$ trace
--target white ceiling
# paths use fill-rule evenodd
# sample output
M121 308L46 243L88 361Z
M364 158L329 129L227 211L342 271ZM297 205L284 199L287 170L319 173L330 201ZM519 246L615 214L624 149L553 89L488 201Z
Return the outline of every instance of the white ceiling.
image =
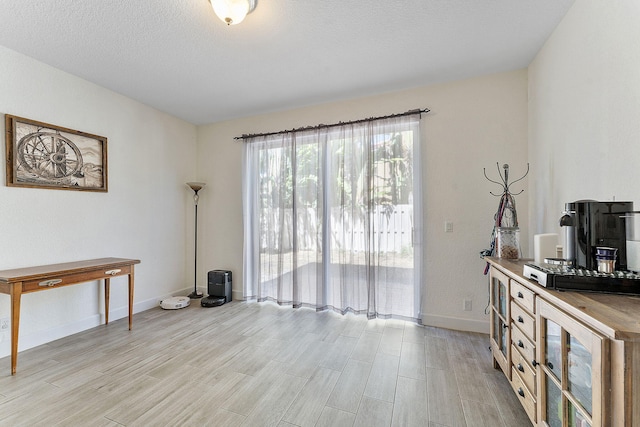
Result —
M386 92L526 67L568 10L574 0L259 0L256 10L238 25L228 27L215 16L207 0L1 0L0 5L0 44L195 124L204 124L234 118Z

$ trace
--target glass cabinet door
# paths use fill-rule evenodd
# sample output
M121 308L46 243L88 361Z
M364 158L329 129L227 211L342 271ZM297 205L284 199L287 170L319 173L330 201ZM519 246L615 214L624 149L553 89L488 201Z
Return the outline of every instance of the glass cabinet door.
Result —
M546 420L547 424L551 427L563 427L562 395L561 391L557 384L552 380L548 378L545 378L546 382L545 392L546 390L546 406L545 415L542 419Z
M539 386L542 391L538 413L541 424L553 427L584 427L605 425L607 396L608 384L604 384L606 380L604 361L602 355L606 353L608 342L605 338L545 301L540 299L538 310L538 326L542 344L538 348L538 357L540 361Z
M588 349L581 344L579 340L567 332L567 365L568 377L567 390L587 412L590 416L592 413L592 357Z
M511 371L510 364L510 346L509 321L510 317L509 308L509 280L507 276L493 268L490 271L489 283L490 285L490 301L491 309L490 313L491 331L491 346L494 357L495 363L500 366L509 379Z
M562 356L561 333L561 327L557 324L550 320L546 320L546 329L545 356L544 360L547 367L559 382L561 379Z

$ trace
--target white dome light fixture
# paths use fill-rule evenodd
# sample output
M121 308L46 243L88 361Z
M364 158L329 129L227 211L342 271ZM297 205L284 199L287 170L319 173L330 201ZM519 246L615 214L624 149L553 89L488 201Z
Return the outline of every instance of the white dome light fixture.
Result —
M255 8L257 4L257 0L210 0L210 2L214 11L219 18L228 25L235 25L243 21L246 15L252 12Z

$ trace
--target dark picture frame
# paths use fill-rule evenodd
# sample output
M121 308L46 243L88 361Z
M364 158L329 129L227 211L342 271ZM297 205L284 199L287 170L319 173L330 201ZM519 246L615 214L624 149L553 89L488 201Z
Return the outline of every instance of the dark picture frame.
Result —
M6 147L6 186L102 192L108 192L107 165L107 139L108 138L12 115L5 115Z

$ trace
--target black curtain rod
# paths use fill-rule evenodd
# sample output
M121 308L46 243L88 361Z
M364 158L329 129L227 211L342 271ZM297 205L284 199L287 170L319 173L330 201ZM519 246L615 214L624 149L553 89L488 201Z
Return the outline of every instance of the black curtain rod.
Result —
M377 120L393 118L417 114L427 113L431 110L424 108L426 109L416 109L404 112L385 116L375 117L331 124L319 124L319 125L296 128L289 130L285 130L274 132L251 134L243 134L242 136L234 137L234 140L242 140L257 137L269 136L309 130L322 129L346 125L362 123Z

